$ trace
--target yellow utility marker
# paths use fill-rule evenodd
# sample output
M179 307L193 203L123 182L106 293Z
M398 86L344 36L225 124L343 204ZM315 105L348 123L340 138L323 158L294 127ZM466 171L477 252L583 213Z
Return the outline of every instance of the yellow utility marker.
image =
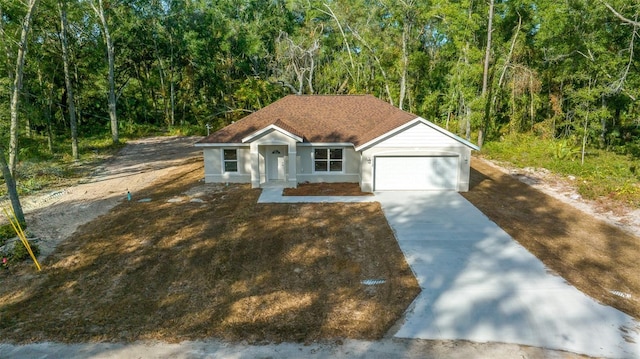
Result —
M10 215L6 208L2 208L5 214L11 225L18 236L27 250L34 262L38 270L41 271L41 267L36 258L31 248L24 232L12 208L10 206L11 213Z

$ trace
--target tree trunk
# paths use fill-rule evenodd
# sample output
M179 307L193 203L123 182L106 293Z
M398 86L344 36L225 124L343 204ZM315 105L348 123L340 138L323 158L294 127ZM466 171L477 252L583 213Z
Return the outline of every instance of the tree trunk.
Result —
M402 61L401 72L400 87L399 104L398 106L402 111L404 103L404 100L406 96L406 82L408 66L409 61L408 56L407 44L409 35L410 27L409 20L405 18L405 22L403 26L402 39Z
M32 16L35 11L37 0L29 0L28 5L27 12L23 20L20 41L18 45L18 50L15 67L10 104L10 115L11 119L10 128L9 159L9 169L13 177L16 176L16 165L17 167L19 121L18 116L18 108L20 92L22 86L25 58L27 50L27 39L31 23Z
M589 117L589 109L587 109L587 111L585 115L584 124L584 131L582 140L581 153L581 165L585 165L584 164L586 149L587 136Z
M71 77L69 62L67 35L68 23L67 24L66 0L62 0L58 2L58 7L61 24L61 33L60 31L63 64L65 85L67 92L67 100L70 124L72 148L72 158L77 161L79 159L78 148L77 125L76 119L75 102Z
M355 66L350 46L348 41L341 24L339 20L333 11L327 3L323 4L329 11L328 13L324 11L320 10L325 13L329 15L333 18L336 23L341 34L349 56L351 67L353 69L355 69Z
M489 71L491 56L492 32L492 25L494 13L494 0L489 0L488 26L487 33L487 42L485 52L483 75L482 97L485 102L485 111L478 135L478 146L482 147L488 126L489 122L491 106L490 105L488 93L488 87Z
M109 84L108 105L113 143L119 143L118 127L118 123L116 109L115 78L115 63L114 45L111 38L102 0L98 0L98 5L92 2L91 5L98 17L101 23L103 36L107 49L108 65L109 69L108 80Z
M19 222L23 224L25 223L25 219L24 215L17 191L15 181L5 159L5 151L4 147L0 144L0 170L4 178L10 200L13 210Z

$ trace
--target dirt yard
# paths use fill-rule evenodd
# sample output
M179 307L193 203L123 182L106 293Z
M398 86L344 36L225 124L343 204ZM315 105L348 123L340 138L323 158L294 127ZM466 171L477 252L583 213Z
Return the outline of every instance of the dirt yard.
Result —
M289 204L255 205L259 191L240 186L203 185L200 151L192 146L196 138L147 138L129 143L120 154L97 169L86 182L37 197L24 199L30 231L37 237L45 270L38 274L28 262L0 278L3 290L0 294L0 337L19 342L53 340L69 342L159 339L171 342L211 337L254 341L309 341L321 338L378 338L384 333L417 294L417 285L399 251L377 204ZM471 190L464 196L565 279L593 297L640 319L640 280L636 262L640 255L640 239L631 233L640 233L640 217L638 209L618 209L614 218L606 211L616 205L585 202L571 194L571 182L535 172L501 168L474 157ZM352 187L337 186L301 186L296 194L363 195ZM386 279L385 284L374 286L361 285L362 279ZM351 219L349 226L343 226L346 217ZM126 201L127 190L134 200Z
M60 242L70 237L79 226L107 213L116 205L124 200L128 190L136 197L137 192L149 186L156 180L186 163L197 161L202 151L192 145L200 138L192 137L152 137L129 142L116 156L95 169L90 177L73 186L54 190L46 194L21 198L29 226L29 232L35 236L41 249L41 257L46 257L53 252Z
M43 263L44 271L37 273L27 263L2 278L4 288L12 288L0 294L0 338L17 342L50 341L68 342L158 340L172 342L210 338L257 343L286 341L305 342L334 338L380 339L400 317L419 292L419 288L377 203L347 204L256 204L260 192L245 185L211 185L203 183L202 158L195 156L175 167L148 158L142 169L130 162L111 173L103 182L122 181L122 185L106 185L112 195L101 205L79 198L54 204L60 212L32 213L39 234L45 233L44 223L53 226L64 220L69 229L74 221L68 215L87 220L83 210L105 209L111 201L120 202L110 211L81 226L68 240L62 241ZM145 190L135 172L161 170ZM127 187L132 193L133 201L124 200ZM366 280L383 280L370 286ZM93 179L93 187L102 181Z

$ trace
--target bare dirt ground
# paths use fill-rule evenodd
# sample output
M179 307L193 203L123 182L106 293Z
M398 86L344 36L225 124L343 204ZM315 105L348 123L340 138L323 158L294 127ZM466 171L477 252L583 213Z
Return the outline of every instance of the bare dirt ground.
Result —
M137 201L137 192L147 187L154 181L180 166L200 159L202 151L192 145L201 138L193 137L153 137L128 142L127 146L122 149L117 156L107 161L93 171L93 175L74 186L53 191L47 194L27 197L22 200L29 226L28 231L38 239L37 243L40 247L42 260L50 255L60 242L70 237L79 226L109 212L113 207L127 198L128 190Z
M80 226L44 260L42 272L34 272L31 263L13 267L10 274L0 272L0 279L9 291L0 292L0 338L21 343L48 341L76 342L156 340L170 342L211 338L255 343L272 342L313 342L325 339L380 339L401 316L420 290L378 203L257 204L260 190L244 185L205 184L202 158L182 153L182 161L170 161L166 149L183 145L175 139L166 145L149 143L142 147L144 162L137 165L125 147L123 159L115 158L106 176L94 176L90 182L68 192L86 194L102 190L106 198L99 207L100 198L69 197L31 214L40 236L46 235L43 225L63 225L62 231L92 218L83 211L107 211L112 203L117 204L111 210ZM166 162L159 161L153 153L164 153ZM43 238L39 243L54 243L58 239ZM132 192L132 201L126 201L126 190Z
M576 188L576 178L571 176L566 177L557 175L544 168L516 168L505 163L497 163L480 158L474 158L474 160L484 163L550 196L611 225L622 229L637 237L640 237L640 208L633 208L623 203L606 198L602 198L595 200L589 200L582 197L578 192Z
M338 183L305 183L299 184L297 188L286 188L282 194L286 196L370 196L374 193L366 192L362 192L358 183L348 183L340 182Z
M605 201L593 202L581 200L571 185L571 179L557 178L543 170L521 169L507 169L474 157L471 190L466 197L554 270L579 288L602 302L612 305L638 318L640 290L636 261L640 254L637 235L640 231L640 215L638 209L629 209ZM132 141L115 157L96 170L84 183L44 195L23 199L29 223L29 231L36 237L41 248L41 260L51 255L64 239L72 238L77 228L105 214L116 206L145 205L142 201L154 191L149 185L185 165L195 166L201 159L201 151L192 146L197 138L162 137ZM92 340L122 340L147 337L132 329L116 329L117 336L101 339L98 327L86 327ZM213 195L204 185L196 185L165 200L183 201ZM82 262L89 267L94 257L81 258L82 252L64 257L50 259L72 267ZM61 291L91 291L77 285L84 280L80 276ZM28 288L24 287L12 295L10 300L25 296L39 297ZM47 337L36 332L20 341L37 341ZM69 324L81 324L75 313L59 313L70 318ZM93 234L98 238L103 231L123 230L106 225ZM140 263L132 265L121 273L128 275L140 269ZM331 195L355 195L352 190L344 191L332 189ZM22 272L24 281L36 280L35 273ZM132 194L133 200L129 205L126 200L127 190ZM93 279L100 273L100 268L94 268ZM40 318L36 316L30 319L36 326ZM104 262L102 268L109 268L109 262ZM168 288L180 292L180 286ZM135 258L129 256L126 260L135 262ZM160 337L171 334L168 329ZM181 336L174 336L173 340L182 340ZM199 205L198 201L191 203L195 208ZM161 272L162 265L153 269ZM105 321L109 314L107 310L104 314ZM52 324L51 331L59 330ZM567 353L565 357L577 357Z

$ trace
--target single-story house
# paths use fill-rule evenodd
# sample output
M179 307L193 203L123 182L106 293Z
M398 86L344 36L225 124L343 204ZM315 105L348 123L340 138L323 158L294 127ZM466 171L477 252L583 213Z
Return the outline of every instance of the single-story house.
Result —
M371 95L289 95L211 134L195 144L203 148L206 183L250 183L254 189L268 184L278 184L284 187L295 187L301 182L357 182L364 192L388 190L441 190L468 191L469 183L471 150L479 150L476 145L420 117L397 108Z

